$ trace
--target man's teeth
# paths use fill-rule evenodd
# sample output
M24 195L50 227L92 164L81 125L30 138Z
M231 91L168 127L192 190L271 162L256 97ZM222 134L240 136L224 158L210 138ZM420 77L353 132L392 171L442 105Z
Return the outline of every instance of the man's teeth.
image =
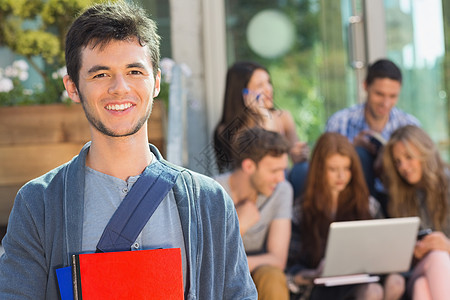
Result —
M133 105L130 103L126 103L128 104L122 104L108 105L105 107L109 110L121 111L129 108Z

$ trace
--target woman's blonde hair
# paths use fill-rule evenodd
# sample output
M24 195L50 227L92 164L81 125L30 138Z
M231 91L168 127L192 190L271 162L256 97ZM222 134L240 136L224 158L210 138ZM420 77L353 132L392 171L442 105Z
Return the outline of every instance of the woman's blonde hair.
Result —
M389 192L389 198L388 211L391 217L396 217L417 216L419 212L419 205L425 205L431 220L436 230L441 230L444 225L447 214L447 181L444 171L445 165L440 156L436 146L426 132L417 126L407 125L407 126L397 129L391 136L385 147L383 156L384 180ZM422 168L422 177L420 181L420 187L416 184L410 184L400 175L396 166L393 155L393 147L398 143L402 143L406 148L410 155L414 156L413 152L410 148L414 147L420 153L415 157L420 160ZM420 203L417 195L419 188L425 192L425 203Z

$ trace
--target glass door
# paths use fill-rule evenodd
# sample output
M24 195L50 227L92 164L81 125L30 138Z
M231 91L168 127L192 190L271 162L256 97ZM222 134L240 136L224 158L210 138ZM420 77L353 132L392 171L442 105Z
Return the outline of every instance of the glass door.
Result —
M276 106L290 111L295 119L299 138L312 144L323 131L327 118L337 110L358 102L362 98L361 89L365 64L364 34L362 13L363 7L363 0L347 0L335 1L321 0L275 1L271 0L249 1L225 0L226 13L227 57L229 66L237 61L248 60L256 61L266 66L269 70L273 81L275 102Z
M239 60L254 60L266 65L271 73L277 106L291 111L295 119L300 138L313 143L322 132L327 118L337 110L365 100L362 84L368 63L384 56L399 64L404 76L403 86L398 106L419 119L425 129L439 146L443 155L449 159L450 141L448 137L449 127L448 117L450 110L447 98L447 89L450 85L450 56L446 55L445 47L450 41L443 32L450 27L450 0L346 0L336 1L318 0L276 1L264 0L248 2L233 0L225 0L227 28L228 65Z
M449 18L449 12L443 9L443 0L384 0L386 27L386 36L387 56L401 66L404 77L402 90L398 106L417 117L421 122L423 127L438 145L443 155L448 159L449 142L448 137L448 102L446 89L449 85L449 77L446 73L445 37L444 32L444 17Z

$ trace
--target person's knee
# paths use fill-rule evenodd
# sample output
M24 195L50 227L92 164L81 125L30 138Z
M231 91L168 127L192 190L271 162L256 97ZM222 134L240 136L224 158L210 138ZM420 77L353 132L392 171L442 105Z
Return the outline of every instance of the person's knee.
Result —
M277 299L270 296L271 295L277 295L278 299L282 299L285 298L281 295L288 297L289 293L285 274L282 270L277 267L271 266L259 266L256 270L252 272L252 276L257 289L260 296L259 299Z
M272 282L282 282L286 283L286 277L283 271L277 267L265 265L266 266L262 266L258 267L254 272L253 270L252 276L255 282L267 283L269 284Z
M412 295L416 295L414 296L420 295L424 295L429 294L429 288L427 279L423 276L421 276L416 279L415 280L413 284Z
M376 283L370 283L366 285L365 285L363 289L359 294L357 298L357 299L374 300L382 300L384 296L384 293L383 288L380 284Z
M432 268L438 268L441 266L446 264L449 259L449 257L448 252L439 250L433 250L428 253L423 259L425 260L424 262L424 266L425 270Z
M405 290L405 279L402 275L398 274L392 274L387 277L385 283L385 299L400 299L403 294L404 294Z

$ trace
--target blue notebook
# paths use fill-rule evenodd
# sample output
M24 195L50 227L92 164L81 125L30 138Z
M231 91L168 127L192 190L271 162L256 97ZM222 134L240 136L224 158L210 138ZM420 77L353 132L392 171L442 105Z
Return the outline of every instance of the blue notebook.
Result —
M62 300L73 300L73 288L72 271L72 267L71 266L58 269L56 271L57 278L61 297Z

